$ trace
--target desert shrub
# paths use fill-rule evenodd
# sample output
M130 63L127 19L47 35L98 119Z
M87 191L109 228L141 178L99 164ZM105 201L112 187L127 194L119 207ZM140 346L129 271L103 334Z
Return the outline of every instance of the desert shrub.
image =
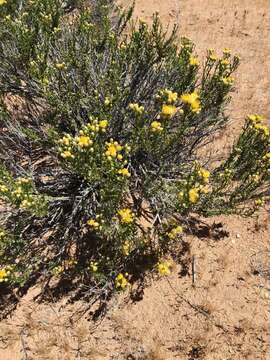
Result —
M258 114L248 116L242 131L231 150L220 159L204 149L210 149L215 135L230 121L224 112L234 88L233 74L239 65L239 58L225 48L219 59L211 49L207 51L204 62L200 64L191 41L185 37L178 40L176 27L170 32L164 30L156 14L151 25L131 21L132 9L124 11L104 0L99 0L88 3L82 2L69 13L70 4L53 0L7 1L0 4L0 88L1 114L0 153L1 157L0 192L4 205L1 214L0 258L1 262L0 281L11 286L26 286L41 278L48 280L57 278L68 280L78 291L96 294L105 289L125 289L130 281L147 269L157 268L160 274L168 274L170 270L169 256L173 256L181 246L182 233L188 228L191 214L207 216L222 214L250 215L260 206L269 193L270 158L269 131Z

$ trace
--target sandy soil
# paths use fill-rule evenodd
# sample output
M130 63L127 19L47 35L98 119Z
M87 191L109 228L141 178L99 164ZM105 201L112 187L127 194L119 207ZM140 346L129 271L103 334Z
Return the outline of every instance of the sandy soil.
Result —
M185 276L178 265L171 276L165 279L150 279L141 301L132 302L128 294L122 294L111 303L109 313L101 323L93 324L84 315L79 321L75 321L83 304L65 306L65 299L61 303L37 304L31 300L38 289L34 289L23 300L13 316L0 324L0 360L38 359L63 360L67 359L164 360L176 359L239 360L270 360L270 229L270 214L262 210L259 219L240 219L236 217L209 219L208 223L222 222L227 235L217 240L214 233L204 237L203 230L200 237L188 236L185 240L190 246L196 269L196 282L192 287L191 268ZM181 32L195 41L198 53L201 58L208 47L221 51L226 46L241 55L242 62L237 75L237 91L234 95L230 111L234 122L225 135L228 143L240 128L245 114L252 112L258 112L270 118L270 1L264 0L137 0L136 15L150 22L152 12L158 11L165 24L176 21L181 24Z

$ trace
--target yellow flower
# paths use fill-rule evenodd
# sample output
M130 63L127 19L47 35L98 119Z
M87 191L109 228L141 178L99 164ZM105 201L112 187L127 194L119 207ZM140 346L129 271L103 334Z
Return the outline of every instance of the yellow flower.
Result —
M123 255L128 256L130 253L131 245L130 247L130 243L127 239L122 246L122 251Z
M177 111L177 108L173 105L168 105L164 104L162 107L162 115L167 116L165 117L170 117L174 116Z
M0 185L0 192L3 192L4 193L8 191L8 187L4 185Z
M67 68L65 63L63 62L61 63L56 63L55 66L58 70L66 70Z
M268 154L267 152L263 158L265 160L266 160L270 161L270 152L268 152Z
M93 272L97 272L98 270L98 263L96 262L91 261L89 265L89 269Z
M2 268L1 270L0 268L0 283L8 281L8 277L10 273L10 271L5 269L6 268Z
M170 271L171 264L167 261L162 261L164 262L159 262L157 265L157 267L158 271L161 276L166 276L171 274L171 269Z
M131 175L129 171L127 170L129 169L124 168L119 170L118 169L118 174L122 175L123 176L130 177Z
M160 122L156 121L153 121L151 124L151 131L154 132L161 132L163 129L163 127L162 127Z
M20 198L22 195L23 191L21 187L20 186L12 193L18 198Z
M207 183L209 182L210 172L208 170L201 168L200 168L198 172L199 176L201 176L206 184Z
M107 149L105 153L105 154L108 158L113 157L113 158L117 157L118 154L117 153L122 150L122 146L117 142L113 142L113 140L109 143L107 143Z
M191 108L192 112L197 113L199 113L201 110L200 102L201 101L197 100L195 101L191 104Z
M64 136L59 142L64 145L67 146L71 145L70 144L71 138L70 136Z
M115 145L113 144L109 144L108 148L107 149L106 154L107 156L116 157L117 155L117 149Z
M6 4L7 2L7 0L0 0L0 6Z
M100 226L99 222L98 222L94 219L89 219L87 222L87 224L91 227L95 229L98 229Z
M141 115L144 111L144 107L142 106L140 106L136 103L130 103L129 106L130 109L136 113Z
M106 106L112 105L110 104L112 103L111 98L107 97L106 97L104 103Z
M210 60L215 61L218 59L216 53L215 55L214 49L208 49L208 54L209 52L208 56Z
M223 61L222 59L220 63L225 66L228 66L230 63L228 59L223 59Z
M189 192L189 201L192 203L196 203L199 199L199 193L197 188L192 188L194 189L190 189Z
M201 106L198 93L196 92L195 92L188 94L188 93L181 95L181 100L185 103L189 104L191 108L192 112L199 113L201 110Z
M247 119L251 121L253 123L258 123L263 121L264 120L263 116L261 116L257 114L251 114L247 116Z
M105 130L106 129L108 125L108 121L106 120L101 120L98 125L99 125L99 127L103 130Z
M215 61L219 58L214 54L210 54L209 57L210 60Z
M52 271L52 273L56 276L57 276L64 272L64 267L60 265L59 266L55 266Z
M191 56L190 56L189 60L189 64L192 66L198 66L200 64L198 58Z
M25 200L22 201L20 207L24 209L26 209L30 208L33 204L33 202L25 199Z
M27 184L31 183L31 179L22 177L21 177L17 179L16 182L16 183L21 185L22 184Z
M77 140L78 147L83 148L89 147L89 146L93 144L93 142L90 138L89 136L82 135L78 137Z
M227 48L224 48L223 51L224 54L230 54L231 53L231 49Z
M254 128L259 131L262 131L263 132L265 136L269 136L270 135L270 131L268 127L264 125L260 124L259 125L258 123L254 125Z
M120 218L120 221L123 223L132 223L134 220L134 215L132 211L130 209L126 208L127 209L122 209L118 211L118 214Z
M170 104L171 104L177 101L178 96L177 92L172 92L171 90L165 89L163 90L161 90L160 93L161 95L165 95L167 99L166 100L167 103ZM155 98L160 99L160 96L159 95Z
M178 226L176 227L169 232L168 235L170 239L175 239L177 236L183 232L183 230L182 226Z
M178 193L178 198L181 202L183 200L184 196L184 192L182 191Z
M123 290L128 286L129 286L129 282L128 281L122 273L119 273L116 278L115 280L115 284L116 288L119 288Z
M63 151L61 154L61 157L65 158L63 159L70 158L74 158L74 156L70 151L66 150L67 151Z
M195 102L199 97L197 93L198 92L194 92L189 94L188 93L181 95L181 100L185 103L191 104Z
M255 205L259 207L259 206L263 206L264 205L264 201L261 199L256 199L255 201Z
M234 78L229 76L230 77L222 77L221 80L225 85L233 85L234 81Z
M251 175L250 174L249 179L255 183L258 183L261 179L260 175L258 173L256 174Z

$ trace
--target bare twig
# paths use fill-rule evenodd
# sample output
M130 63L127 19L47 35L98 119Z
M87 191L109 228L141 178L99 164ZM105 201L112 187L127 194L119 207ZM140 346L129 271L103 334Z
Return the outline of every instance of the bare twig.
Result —
M192 285L195 286L196 276L196 258L194 254L192 257Z
M21 352L23 353L22 360L31 360L31 358L28 353L29 349L30 350L25 340L25 338L27 335L25 331L25 328L23 328L20 333L21 344L22 348L21 346Z

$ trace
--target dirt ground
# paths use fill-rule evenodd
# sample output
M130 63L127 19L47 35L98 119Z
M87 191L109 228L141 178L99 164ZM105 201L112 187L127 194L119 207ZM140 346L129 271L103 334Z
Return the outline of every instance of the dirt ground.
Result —
M38 289L27 294L13 315L0 324L0 360L64 360L68 359L109 360L169 360L173 359L186 360L198 359L215 360L270 360L270 213L262 210L258 219L241 219L237 217L207 219L208 223L221 222L223 236L216 236L216 232L205 234L203 230L198 237L187 236L185 240L190 246L195 268L195 282L192 287L191 267L185 275L181 266L177 266L168 278L150 279L141 301L132 302L128 294L123 294L113 300L108 314L99 324L92 324L85 315L77 322L82 304L65 306L65 299L58 303L38 304L31 301ZM226 132L224 146L230 142L240 128L247 113L258 112L270 120L270 0L136 0L136 15L150 22L152 12L158 11L164 23L178 22L181 26L181 33L191 38L196 44L198 53L201 58L207 48L213 48L220 53L225 46L239 54L242 60L237 76L237 90L234 94L229 111L234 122ZM129 2L122 0L125 5Z

